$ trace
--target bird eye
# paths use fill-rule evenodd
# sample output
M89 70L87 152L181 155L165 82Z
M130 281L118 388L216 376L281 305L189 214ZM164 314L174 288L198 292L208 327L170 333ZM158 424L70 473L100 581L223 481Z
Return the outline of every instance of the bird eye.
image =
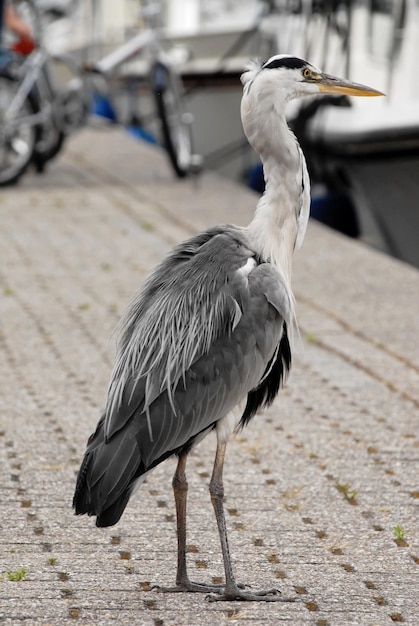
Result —
M309 78L311 75L311 70L309 68L305 68L303 72L303 77L305 78Z

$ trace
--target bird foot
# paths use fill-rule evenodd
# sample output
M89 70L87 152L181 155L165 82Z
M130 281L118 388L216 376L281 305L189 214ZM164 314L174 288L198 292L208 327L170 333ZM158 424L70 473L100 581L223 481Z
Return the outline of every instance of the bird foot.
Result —
M152 586L151 589L161 593L184 593L188 592L203 593L216 594L224 592L225 584L221 584L201 583L191 581L187 579L171 587L167 587L156 585Z
M276 589L272 589L259 591L243 591L244 587L243 585L235 585L229 588L225 588L224 593L220 593L216 595L212 594L207 595L206 599L211 602L216 601L250 601L281 602L292 602L296 601L297 597L288 597L282 596L280 591Z

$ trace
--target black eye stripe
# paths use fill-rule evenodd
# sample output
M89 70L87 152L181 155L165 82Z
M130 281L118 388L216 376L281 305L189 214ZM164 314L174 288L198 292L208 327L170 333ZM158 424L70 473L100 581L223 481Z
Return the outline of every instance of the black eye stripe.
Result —
M270 61L266 62L262 67L262 69L272 69L281 68L296 69L300 69L306 66L307 62L299 58L295 57L282 57L278 58L274 58Z

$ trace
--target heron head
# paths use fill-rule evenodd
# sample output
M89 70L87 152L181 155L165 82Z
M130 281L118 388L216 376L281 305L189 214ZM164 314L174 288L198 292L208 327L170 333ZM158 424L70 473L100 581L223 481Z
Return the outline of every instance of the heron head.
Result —
M334 94L358 96L380 96L385 94L372 88L324 73L316 67L304 60L294 56L282 54L272 57L261 65L252 65L241 77L245 94L253 90L261 95L271 95L284 102L299 97L319 94Z
M245 93L253 90L261 94L277 96L277 98L286 102L301 96L310 96L323 93L330 94L338 94L352 96L380 96L384 95L381 91L328 74L300 58L286 54L277 54L261 65L257 64L251 65L241 78Z
M260 153L270 146L274 131L278 126L278 120L283 119L285 126L285 108L288 101L299 97L320 94L339 94L359 96L374 96L385 95L375 89L326 74L306 61L294 56L281 54L273 56L263 64L252 62L241 78L244 87L241 108L241 114L244 131L250 143L256 151Z

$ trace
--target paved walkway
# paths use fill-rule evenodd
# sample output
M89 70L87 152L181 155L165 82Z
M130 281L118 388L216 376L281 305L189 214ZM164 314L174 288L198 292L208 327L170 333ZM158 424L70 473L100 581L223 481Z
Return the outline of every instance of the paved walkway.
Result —
M0 191L0 604L0 623L48 625L78 624L160 626L214 626L240 623L252 625L383 626L396 623L419 624L419 353L419 272L313 224L296 261L294 279L301 333L290 381L273 408L258 418L229 446L226 467L226 509L237 578L258 587L277 585L285 595L296 594L295 603L209 603L200 595L163 595L150 590L150 585L174 583L176 552L171 476L175 465L172 459L159 467L130 504L118 526L96 530L92 519L74 517L70 508L75 476L87 438L96 423L103 405L114 349L110 334L122 310L149 268L177 242L209 224L226 221L248 223L256 202L255 195L209 173L196 183L175 181L160 152L133 142L119 132L86 131L71 141L63 157L42 177L27 176L18 188ZM215 442L209 438L193 454L189 464L190 498L188 549L191 573L195 579L216 580L222 573L221 556L207 488ZM404 538L397 545L394 526ZM10 580L24 571L23 581Z

